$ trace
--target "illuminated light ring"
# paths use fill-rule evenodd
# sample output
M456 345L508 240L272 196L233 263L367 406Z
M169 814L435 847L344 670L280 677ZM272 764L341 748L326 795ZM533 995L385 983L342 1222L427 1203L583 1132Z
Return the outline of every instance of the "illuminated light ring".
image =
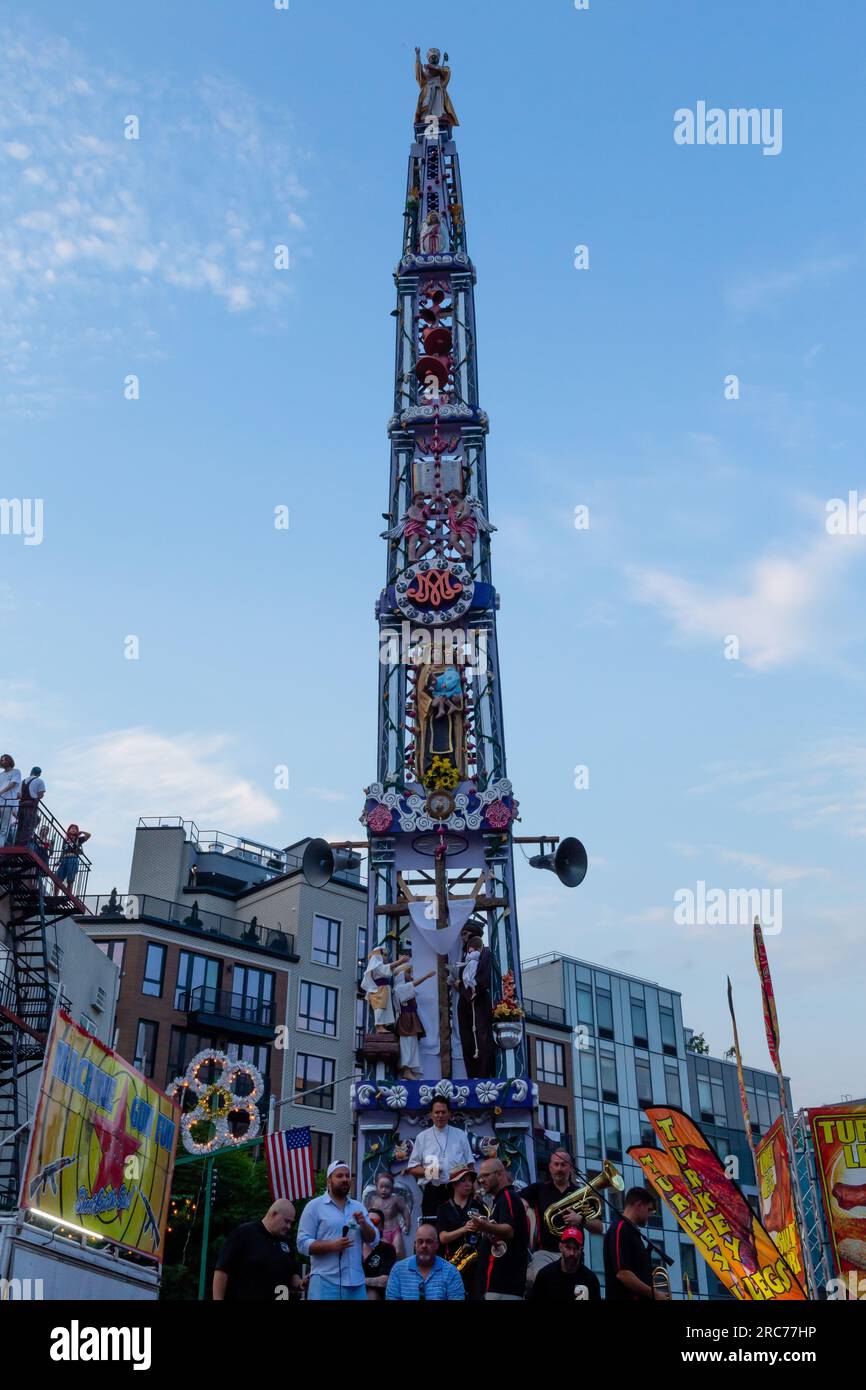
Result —
M221 1084L231 1091L236 1091L236 1084L239 1078L246 1077L252 1082L252 1088L250 1092L242 1097L243 1101L253 1104L259 1101L264 1094L265 1084L260 1071L251 1063L242 1060L230 1062L223 1075Z
M264 1083L261 1073L252 1063L231 1059L224 1053L216 1049L206 1049L191 1059L183 1076L177 1077L169 1089L169 1096L176 1090L190 1092L198 1099L195 1108L181 1116L181 1136L184 1147L189 1153L198 1155L211 1153L223 1148L235 1147L258 1136L261 1126L261 1117L256 1103L264 1093ZM204 1108L206 1100L216 1089L229 1096L224 1112L214 1115ZM229 1122L231 1115L242 1113L248 1117L249 1123L243 1135L236 1137L232 1134ZM214 1127L211 1136L206 1142L196 1141L191 1133L192 1127L204 1122ZM234 1083L241 1075L251 1080L254 1088L248 1096L238 1096L234 1089ZM198 1072L206 1063L219 1067L219 1074L213 1082L206 1083L200 1080Z

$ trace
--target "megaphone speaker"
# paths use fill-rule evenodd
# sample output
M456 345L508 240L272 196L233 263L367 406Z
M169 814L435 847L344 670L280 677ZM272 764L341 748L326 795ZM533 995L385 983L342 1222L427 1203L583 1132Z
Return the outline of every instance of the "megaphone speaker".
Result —
M576 837L567 837L560 842L555 852L531 857L529 862L532 867L553 871L565 887L577 887L585 878L588 867L588 858L584 845Z
M302 861L302 873L305 880L310 886L320 888L328 884L335 870L335 854L326 840L318 838L310 840L303 854Z

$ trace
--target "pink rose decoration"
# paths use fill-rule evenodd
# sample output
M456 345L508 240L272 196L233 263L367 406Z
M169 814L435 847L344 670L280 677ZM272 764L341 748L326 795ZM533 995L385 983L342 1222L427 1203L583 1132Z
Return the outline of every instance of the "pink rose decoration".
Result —
M511 813L508 807L501 800L491 803L486 810L486 818L488 825L494 829L503 829L510 823L511 817Z
M367 824L370 830L378 834L384 833L390 830L392 817L391 812L388 808L379 803L367 813Z

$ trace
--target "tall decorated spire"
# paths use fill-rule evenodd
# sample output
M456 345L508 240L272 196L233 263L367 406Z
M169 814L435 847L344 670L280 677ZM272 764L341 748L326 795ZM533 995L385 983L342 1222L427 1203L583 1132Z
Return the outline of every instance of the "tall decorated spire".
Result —
M474 296L475 270L468 253L448 55L431 48L424 62L416 49L418 96L407 178L402 253L395 275L397 289L394 412L389 422L390 470L385 530L385 582L376 605L379 653L377 766L361 818L368 836L368 958L364 975L363 1078L354 1085L362 1186L405 1151L401 1135L414 1135L434 1094L448 1095L478 1154L498 1148L517 1178L527 1182L535 1168L529 1141L533 1095L528 1073L520 994L520 961L512 850L517 805L506 769L491 551L495 531L488 496L485 442L489 423L479 401ZM555 863L563 881L579 882L581 846L573 849ZM553 867L542 841L539 867Z

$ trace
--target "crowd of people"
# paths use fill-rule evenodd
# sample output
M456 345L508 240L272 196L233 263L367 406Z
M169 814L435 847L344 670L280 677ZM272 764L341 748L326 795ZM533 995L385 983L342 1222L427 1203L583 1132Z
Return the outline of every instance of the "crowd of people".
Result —
M33 766L28 776L23 776L11 754L0 754L0 847L18 846L35 850L52 871L55 877L69 895L73 894L80 865L83 846L90 838L89 832L82 831L76 823L70 823L65 831L54 836L46 832L45 819L39 812L47 790L40 766Z
M328 1166L325 1192L305 1203L292 1244L295 1209L290 1202L276 1201L261 1220L244 1224L229 1235L219 1255L213 1282L213 1298L240 1301L304 1298L314 1301L524 1301L548 1303L602 1300L601 1285L586 1259L587 1232L603 1235L606 1300L642 1302L669 1296L654 1286L650 1251L640 1232L656 1209L656 1197L646 1188L634 1187L625 1194L622 1212L613 1211L609 1225L585 1215L577 1198L585 1184L575 1176L571 1155L559 1148L550 1157L547 1178L517 1190L502 1160L491 1155L476 1165L465 1132L451 1124L448 1102L438 1098L431 1107L431 1124L417 1135L405 1172L416 1177L424 1192L411 1255L404 1249L410 1226L409 1211L390 1171L382 1169L362 1202L353 1198L350 1164L338 1159ZM544 1216L557 1203L559 1232L552 1232ZM574 1195L574 1209L565 1204Z

